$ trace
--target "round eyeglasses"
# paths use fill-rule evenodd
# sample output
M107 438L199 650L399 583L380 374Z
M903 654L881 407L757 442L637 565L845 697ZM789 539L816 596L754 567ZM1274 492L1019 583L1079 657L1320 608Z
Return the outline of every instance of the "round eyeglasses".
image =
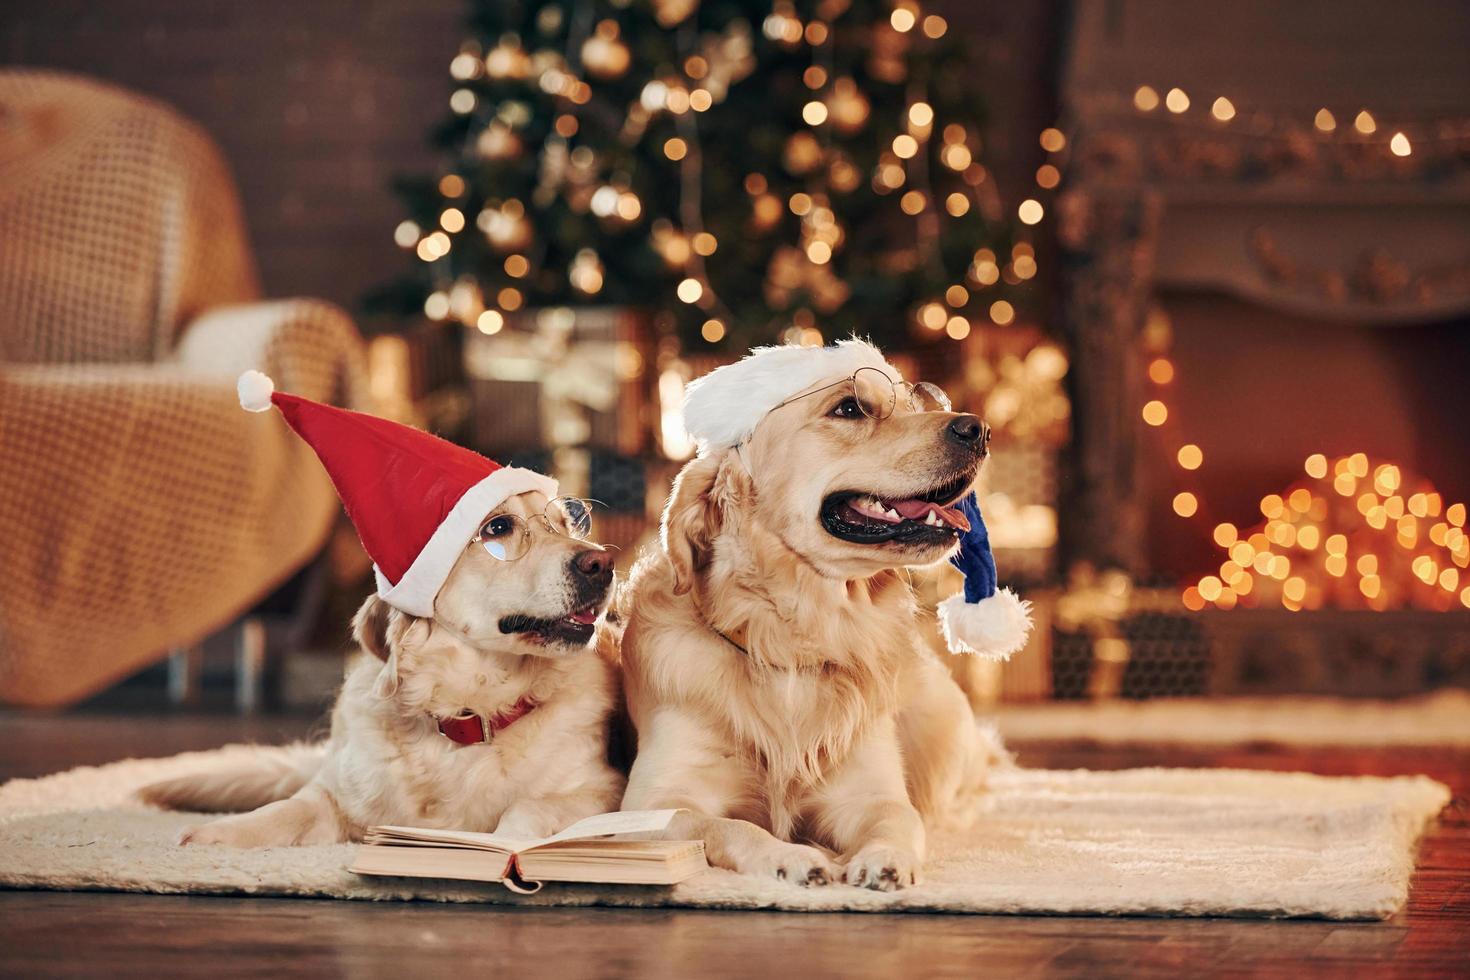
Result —
M885 372L876 368L862 367L847 378L782 401L770 410L774 411L793 402L843 386L849 388L858 413L867 418L880 421L891 417L898 405L902 404L911 412L952 411L950 399L938 386L925 382L914 384L894 380ZM840 411L845 402L837 406Z
M502 561L513 561L525 555L530 548L531 538L531 522L538 522L549 532L583 540L589 536L591 528L591 508L589 502L573 497L559 497L550 501L543 513L528 520L517 515L507 514L493 515L483 522L472 542L480 545L493 557Z

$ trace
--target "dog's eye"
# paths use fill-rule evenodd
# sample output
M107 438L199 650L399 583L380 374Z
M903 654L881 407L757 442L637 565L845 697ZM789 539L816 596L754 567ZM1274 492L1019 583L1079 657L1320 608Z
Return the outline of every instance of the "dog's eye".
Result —
M839 402L828 415L839 418L854 419L865 417L861 407L856 397L848 397Z
M514 530L515 524L511 518L503 516L493 518L485 523L480 530L480 536L482 540L506 536Z

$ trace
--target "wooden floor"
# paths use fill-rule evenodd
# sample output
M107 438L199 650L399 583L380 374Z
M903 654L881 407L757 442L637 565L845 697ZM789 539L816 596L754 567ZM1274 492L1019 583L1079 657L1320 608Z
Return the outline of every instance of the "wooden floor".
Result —
M1194 751L1078 745L1045 747L1020 745L1022 763L1037 766L1221 765L1343 774L1424 772L1453 785L1457 799L1423 844L1409 909L1384 923L713 912L692 910L514 909L398 903L0 891L0 976L231 976L428 978L442 976L559 977L780 977L1177 976L1470 976L1470 750L1289 750L1263 747ZM286 717L245 722L229 716L0 715L0 778L27 776L134 755L159 755L246 739L277 741L308 735L310 722Z

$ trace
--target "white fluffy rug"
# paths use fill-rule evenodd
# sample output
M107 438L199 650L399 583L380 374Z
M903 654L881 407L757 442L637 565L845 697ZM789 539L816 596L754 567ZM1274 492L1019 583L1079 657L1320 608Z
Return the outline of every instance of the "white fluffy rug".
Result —
M515 896L499 885L361 878L346 872L351 846L325 846L249 851L173 844L182 828L200 818L148 809L129 802L130 793L145 782L209 768L259 747L233 746L164 759L132 760L0 785L0 887L176 893L244 894L548 905L696 906L709 908L1007 913L1298 916L1344 919L1388 917L1405 903L1417 837L1450 797L1445 786L1423 777L1341 778L1234 770L1143 769L1117 772L1010 770L997 773L968 832L936 835L922 886L886 895L845 886L810 889L713 870L672 889L551 885L535 896Z
M1227 745L1257 742L1284 745L1367 747L1406 746L1470 746L1470 691L1452 689L1417 698L1388 701L1314 697L1198 698L1009 704L998 707L992 717L1006 741L1092 741L1110 744Z

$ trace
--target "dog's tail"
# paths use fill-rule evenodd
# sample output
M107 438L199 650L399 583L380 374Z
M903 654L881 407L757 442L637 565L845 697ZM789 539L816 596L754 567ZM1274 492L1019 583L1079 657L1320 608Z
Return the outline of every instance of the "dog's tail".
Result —
M297 743L277 748L262 748L255 758L233 763L224 768L166 780L144 786L135 794L140 801L160 808L196 812L244 812L290 797L310 782L320 768L325 755L326 744Z

